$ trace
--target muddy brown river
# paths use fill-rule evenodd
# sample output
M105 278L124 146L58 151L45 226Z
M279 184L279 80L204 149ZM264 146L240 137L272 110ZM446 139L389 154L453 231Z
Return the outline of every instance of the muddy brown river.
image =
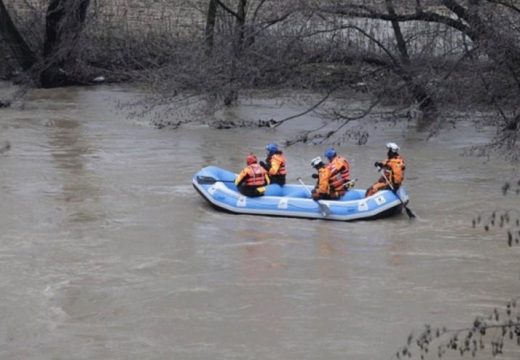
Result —
M520 247L509 248L503 232L472 228L471 219L477 214L495 207L518 207L518 197L503 198L500 188L505 180L519 179L515 166L501 160L459 156L464 147L484 142L489 134L464 123L429 140L412 125L378 127L363 147L348 142L336 149L349 158L359 187L368 187L378 176L372 164L386 156L385 142L398 142L408 164L406 184L411 198L409 206L418 217L411 222L406 215L381 220L350 223L226 214L213 210L191 186L191 176L203 166L216 165L238 172L243 166L245 155L251 150L263 157L265 143L280 142L312 118L305 118L274 129L248 129L218 130L194 124L175 131L151 127L148 120L130 119L113 104L118 100L128 100L136 94L129 88L99 87L31 91L23 105L0 110L0 142L9 141L12 149L0 155L0 359L188 359L277 359L290 360L313 359L390 359L411 333L421 331L425 323L454 329L469 326L476 315L489 315L495 307L501 307L520 292ZM284 117L302 111L303 107L270 99L251 99L236 108L218 114L225 119ZM326 146L296 145L285 149L290 182L301 176L311 183L309 159L322 154ZM506 348L504 358L519 358L518 349Z

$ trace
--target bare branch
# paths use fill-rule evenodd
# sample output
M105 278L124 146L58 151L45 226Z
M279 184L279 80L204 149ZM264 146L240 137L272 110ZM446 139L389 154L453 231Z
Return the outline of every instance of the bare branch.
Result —
M520 13L520 7L513 4L513 1L509 0L486 0L490 3L492 3L500 5L508 8L516 12Z
M475 33L471 28L459 20L432 12L428 12L422 11L419 7L414 14L397 14L393 15L386 13L381 13L374 9L367 6L346 5L342 7L324 7L317 9L321 12L336 15L359 18L363 18L379 20L404 22L411 21L419 21L440 23L458 30L466 34L471 38L475 38ZM360 12L359 9L365 10ZM452 1L450 0L442 0L445 1Z
M271 126L274 128L279 126L287 121L303 116L315 110L316 109L325 102L326 102L334 90L331 90L319 101L309 108L303 112L288 117L275 122L275 124Z
M227 12L236 18L240 18L239 17L238 13L237 13L228 7L220 0L215 0L218 4L219 5Z
M252 19L252 23L255 24L260 10L263 5L264 4L266 0L261 0L258 4L253 13Z

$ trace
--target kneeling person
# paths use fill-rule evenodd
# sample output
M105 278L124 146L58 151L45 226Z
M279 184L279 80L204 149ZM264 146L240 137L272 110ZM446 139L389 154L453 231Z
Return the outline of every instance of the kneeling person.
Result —
M266 171L258 164L256 156L253 154L249 154L246 159L247 166L241 171L235 180L235 184L238 188L239 192L246 196L255 197L264 195L265 191L265 185L269 185L269 178Z

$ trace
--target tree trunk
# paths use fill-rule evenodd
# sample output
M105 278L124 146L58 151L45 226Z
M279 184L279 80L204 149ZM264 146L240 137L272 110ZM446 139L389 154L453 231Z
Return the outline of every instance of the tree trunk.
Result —
M40 80L42 87L46 88L64 86L78 83L78 79L68 74L66 70L74 67L75 60L73 56L73 52L77 46L79 36L82 30L90 0L51 0L48 6L46 14L46 29L43 53L44 59L44 68L40 75Z
M244 38L245 32L245 24L246 12L247 0L239 0L239 4L237 12L236 24L235 37L235 45L234 49L235 53L235 57L239 58L241 54L243 47Z
M394 32L400 57L402 63L408 65L410 64L410 60L406 44L400 26L399 22L393 19L391 22ZM387 11L392 17L396 17L396 13L393 5L392 0L386 0Z
M238 92L236 84L237 70L237 64L242 54L244 38L246 13L247 0L238 0L238 7L236 15L235 31L233 45L233 55L230 67L230 71L229 88L224 99L224 105L231 105L238 97Z
M425 113L425 119L433 119L437 114L437 109L434 100L429 95L425 88L418 80L411 67L411 63L405 39L404 38L400 27L400 23L396 20L392 20L391 22L394 32L397 44L397 48L399 52L399 64L396 65L398 68L396 72L405 82L408 88L419 105L419 109ZM396 13L391 0L386 0L387 11L390 16L396 17Z
M25 71L29 70L36 62L37 60L35 53L31 50L17 29L8 13L6 8L2 0L0 0L0 35L6 42L14 57L21 68Z
M209 57L213 51L214 39L214 30L216 22L217 8L217 4L216 0L210 0L209 2L207 15L206 20L205 36L206 38L206 53Z

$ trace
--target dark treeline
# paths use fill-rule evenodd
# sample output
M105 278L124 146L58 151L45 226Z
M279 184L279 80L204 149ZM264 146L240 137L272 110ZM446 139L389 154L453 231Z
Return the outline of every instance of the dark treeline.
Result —
M88 0L50 0L32 12L21 13L5 6L9 0L0 0L0 47L7 55L2 60L8 72L34 87L54 87L75 84L88 84L101 75L108 81L145 81L156 90L154 99L149 99L144 108L181 101L187 96L200 95L225 106L233 104L243 90L278 87L317 90L331 96L358 90L369 94L376 104L384 103L422 114L426 125L438 122L446 111L461 110L492 109L496 115L487 121L497 126L497 136L489 147L498 148L517 160L519 153L520 113L518 108L520 88L520 4L515 0L360 0L338 1L288 0L182 0L162 3L157 12L168 11L174 15L169 18L159 16L150 24L142 24L140 29L128 24L119 27L117 31L108 31L109 22L99 20L104 14ZM170 22L180 8L192 10L191 22L161 31L152 31L166 21ZM348 113L335 111L334 116L341 124L352 120Z

